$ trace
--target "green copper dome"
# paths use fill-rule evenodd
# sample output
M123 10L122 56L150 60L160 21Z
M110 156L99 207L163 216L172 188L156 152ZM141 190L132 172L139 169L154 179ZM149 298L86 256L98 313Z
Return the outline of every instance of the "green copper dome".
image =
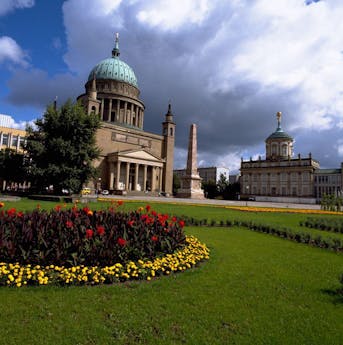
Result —
M119 51L118 35L116 35L115 47L112 51L112 57L104 60L99 63L93 68L88 77L88 81L92 80L95 76L96 79L110 79L125 82L134 86L138 88L137 79L134 72L130 66L123 61L119 59L120 52Z
M285 132L282 130L281 125L281 112L278 112L277 114L278 126L275 132L274 132L265 140L267 141L271 139L284 139L293 141L293 138Z
M278 127L275 132L274 132L265 140L276 139L282 139L293 140L293 138L285 132L279 127Z

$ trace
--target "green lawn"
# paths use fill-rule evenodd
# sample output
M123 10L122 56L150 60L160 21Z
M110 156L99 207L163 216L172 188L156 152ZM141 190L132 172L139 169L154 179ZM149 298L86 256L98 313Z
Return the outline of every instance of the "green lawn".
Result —
M194 227L186 229L187 233L194 235L207 244L211 251L210 259L197 268L183 273L156 279L150 282L139 282L93 287L47 287L0 288L0 344L201 344L319 344L338 345L343 344L343 298L336 293L340 285L338 278L343 272L343 256L339 254L240 228L205 228ZM300 219L304 219L307 215L277 213L273 214L244 213L221 208L162 204L152 204L156 210L173 214L186 214L193 217L223 220L240 217L293 227L297 227ZM23 201L12 205L7 202L6 207L15 207L19 209L30 209L38 203ZM136 208L143 203L126 203L125 208ZM54 203L41 203L42 207L50 208Z

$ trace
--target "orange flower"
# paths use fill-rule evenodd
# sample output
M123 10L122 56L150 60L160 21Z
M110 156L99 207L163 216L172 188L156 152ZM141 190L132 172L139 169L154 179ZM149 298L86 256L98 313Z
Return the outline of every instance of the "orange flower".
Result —
M5 204L2 202L0 202L0 208L4 207Z
M122 200L118 200L117 204L118 202L118 206L119 206L123 205L123 201Z
M93 211L89 210L88 209L87 215L92 216L93 215Z

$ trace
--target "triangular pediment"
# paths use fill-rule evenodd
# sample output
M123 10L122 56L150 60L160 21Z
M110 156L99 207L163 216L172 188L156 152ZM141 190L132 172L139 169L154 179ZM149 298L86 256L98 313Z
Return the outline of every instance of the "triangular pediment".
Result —
M125 154L124 153L120 153L121 157L122 156L133 158L148 160L152 161L156 161L160 162L162 160L160 159L150 153L143 150L138 150L136 151L129 152Z
M121 151L110 154L110 156L118 156L118 157L131 159L146 160L152 162L158 162L162 163L164 160L157 156L156 156L149 152L145 150L129 150L125 151Z

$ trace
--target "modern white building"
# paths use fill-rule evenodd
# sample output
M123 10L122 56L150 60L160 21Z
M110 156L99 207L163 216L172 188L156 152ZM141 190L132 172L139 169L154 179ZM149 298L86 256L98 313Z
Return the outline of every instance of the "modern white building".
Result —
M223 167L201 167L197 169L202 180L202 182L208 183L209 181L218 182L220 178L221 174L225 176L228 181L229 179L229 168ZM186 173L186 169L176 169L178 170L174 170L174 174L178 176L179 177L184 176Z
M14 121L12 117L8 115L2 114L0 114L0 127L3 127L12 128L13 126Z

